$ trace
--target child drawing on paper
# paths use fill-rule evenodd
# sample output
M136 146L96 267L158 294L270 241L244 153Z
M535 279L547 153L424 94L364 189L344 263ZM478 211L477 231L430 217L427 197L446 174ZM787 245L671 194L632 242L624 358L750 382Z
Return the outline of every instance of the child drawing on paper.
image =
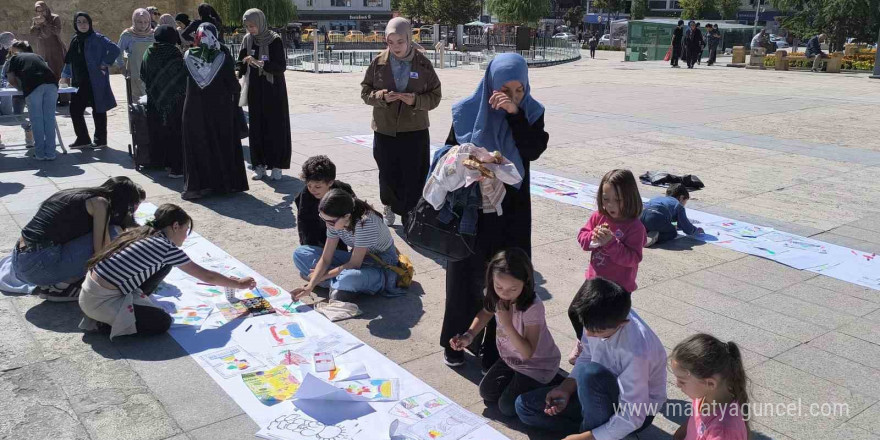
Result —
M522 249L513 248L496 254L488 265L486 291L483 308L477 314L468 330L463 334L457 335L450 340L450 347L461 352L473 342L475 335L479 334L494 316L497 323L496 344L500 357L485 375L479 386L480 394L485 402L496 402L501 413L509 417L515 416L515 401L520 394L549 385L554 385L564 380L557 372L561 355L546 324L544 306L534 291L534 272L528 256Z
M87 264L88 271L78 303L86 317L79 326L85 330L108 330L111 338L122 335L135 334L158 334L166 332L173 322L172 317L148 298L162 279L175 267L204 282L223 287L250 288L256 284L252 278L234 279L206 269L191 260L180 247L192 231L193 223L189 215L180 207L172 204L163 204L156 211L154 217L143 226L129 230L119 236L106 248L94 256Z
M646 230L640 219L643 208L642 201L636 181L631 171L623 169L615 169L605 174L600 182L596 199L597 209L581 229L577 237L578 242L584 250L591 252L591 260L586 272L586 279L605 278L618 284L630 293L637 289L636 280L639 264L642 259L642 253L646 240ZM578 340L580 340L583 330L583 326L570 306L569 315ZM574 364L583 346L578 342L569 355L569 363Z
M665 196L653 198L645 204L640 219L647 232L647 240L645 247L673 240L678 236L677 229L681 229L684 233L691 235L704 233L702 229L694 226L687 217L685 206L689 200L689 192L684 185L676 183L668 186Z

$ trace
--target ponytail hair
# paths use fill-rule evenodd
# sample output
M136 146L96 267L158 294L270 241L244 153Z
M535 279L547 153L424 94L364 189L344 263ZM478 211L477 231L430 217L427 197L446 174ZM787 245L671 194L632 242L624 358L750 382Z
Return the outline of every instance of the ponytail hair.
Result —
M699 379L707 379L717 374L721 376L723 383L737 402L741 413L749 430L749 412L748 381L743 364L741 349L733 341L725 343L710 335L701 333L690 336L675 347L672 353L672 358L680 367Z
M349 232L355 233L355 225L371 213L380 214L369 203L353 196L348 192L338 188L336 189L331 189L321 200L319 204L319 211L334 218L340 218L350 214L351 216L348 226L346 228Z
M87 262L87 268L90 270L101 261L112 256L125 248L135 242L150 237L159 233L166 227L171 226L176 223L182 226L189 223L189 231L192 231L194 225L192 219L183 209L176 205L172 204L162 204L156 211L152 220L147 221L145 225L127 231L120 235L105 249L97 254Z

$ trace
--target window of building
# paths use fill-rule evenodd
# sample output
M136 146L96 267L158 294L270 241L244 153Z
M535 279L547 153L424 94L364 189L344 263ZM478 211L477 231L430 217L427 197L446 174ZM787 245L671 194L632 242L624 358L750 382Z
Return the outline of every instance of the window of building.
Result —
M331 0L331 6L336 7L350 7L351 5L351 0Z
M666 10L667 8L667 4L666 0L652 0L649 2L649 6L651 10Z
M382 7L383 5L383 0L363 0L363 6L366 7Z
M306 6L309 7L313 7L314 5L314 0L306 0Z

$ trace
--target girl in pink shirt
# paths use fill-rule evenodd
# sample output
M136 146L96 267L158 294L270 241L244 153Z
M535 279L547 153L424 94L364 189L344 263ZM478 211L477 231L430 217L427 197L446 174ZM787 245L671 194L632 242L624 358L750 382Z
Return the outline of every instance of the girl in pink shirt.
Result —
M646 230L640 219L643 206L637 183L631 171L623 169L615 169L605 174L600 182L596 202L597 210L592 214L584 227L578 232L578 242L585 251L591 252L590 263L586 271L586 279L603 278L614 282L630 293L637 289L636 278L643 248L646 241ZM569 307L569 316L579 341L584 329L575 312ZM568 357L572 365L580 354L581 346L578 342Z
M748 415L748 396L746 388L747 379L743 365L741 353L737 345L732 342L725 343L710 335L704 334L696 334L684 340L675 347L670 358L670 368L676 379L676 385L689 397L693 399L691 413L687 423L680 426L674 435L673 440L747 440L749 432L747 421Z
M528 256L522 249L513 248L496 254L488 265L486 276L486 290L483 309L478 312L467 332L457 335L450 340L451 349L463 351L494 317L497 323L496 343L500 358L486 373L479 386L481 397L488 403L497 403L500 412L509 417L516 416L515 401L520 394L547 386L560 384L564 378L557 373L561 354L551 335L546 322L544 305L535 293L533 268Z

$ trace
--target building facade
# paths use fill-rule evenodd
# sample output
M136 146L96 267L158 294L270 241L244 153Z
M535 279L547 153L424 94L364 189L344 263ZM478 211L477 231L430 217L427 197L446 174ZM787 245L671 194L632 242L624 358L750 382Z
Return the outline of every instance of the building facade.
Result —
M357 30L367 33L373 30L384 30L384 26L392 17L390 0L293 0L298 10L298 21L305 27L325 28L329 31L334 30L342 31Z

